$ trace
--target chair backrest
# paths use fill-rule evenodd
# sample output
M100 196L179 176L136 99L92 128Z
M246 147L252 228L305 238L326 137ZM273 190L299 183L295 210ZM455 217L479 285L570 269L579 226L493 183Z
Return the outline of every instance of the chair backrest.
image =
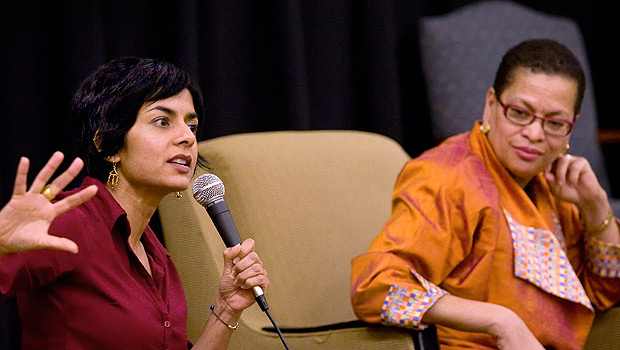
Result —
M581 62L586 74L586 90L581 110L581 115L570 138L571 153L584 156L589 160L602 185L609 193L610 187L601 150L597 138L597 118L590 72L584 44L579 28L572 20L536 11L525 6L508 1L479 1L456 10L446 15L423 18L420 24L420 45L423 71L427 86L433 132L437 141L458 133L471 130L474 121L481 118L483 111L486 91L492 86L496 71L503 55L508 49L524 40L535 38L548 38L553 39L567 46Z
M257 250L268 272L271 285L265 294L273 317L281 328L297 328L314 327L356 320L350 302L350 261L356 256L365 252L390 215L391 196L398 173L410 157L396 142L384 136L358 131L277 131L226 136L199 143L199 152L207 158L211 171L223 180L226 191L225 197L242 239L251 237L257 242ZM166 197L159 209L166 244L180 272L188 298L190 339L197 336L208 315L205 303L214 299L221 269L223 244L203 208L187 193L182 200ZM268 319L257 306L244 311L241 322L258 329L271 326Z

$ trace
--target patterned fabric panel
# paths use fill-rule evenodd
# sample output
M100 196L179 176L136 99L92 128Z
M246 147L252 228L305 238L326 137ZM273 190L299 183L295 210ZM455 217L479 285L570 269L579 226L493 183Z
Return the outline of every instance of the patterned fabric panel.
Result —
M603 277L611 277L616 278L620 277L620 245L612 244L593 238L588 241L586 249L588 253L588 267L595 273Z
M412 271L414 275L422 284L426 290L425 292L403 286L393 285L390 288L387 296L382 307L381 318L383 324L388 325L410 328L418 330L423 330L429 326L421 322L422 318L425 313L437 300L448 292L431 283L416 272Z
M556 213L552 213L552 218L555 224L555 233L553 233L558 241L558 243L563 252L565 253L567 252L567 248L565 238L563 233L562 228L555 214Z
M509 225L513 241L515 276L530 282L548 293L573 302L581 304L594 311L582 285L570 263L557 237L564 235L560 232L555 234L548 230L524 226L515 221L508 211L503 210Z

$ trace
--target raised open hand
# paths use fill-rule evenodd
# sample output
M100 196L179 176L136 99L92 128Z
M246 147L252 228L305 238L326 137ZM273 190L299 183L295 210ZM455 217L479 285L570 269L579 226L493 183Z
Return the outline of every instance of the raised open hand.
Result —
M83 161L77 157L72 163L69 168L50 183L46 195L42 194L45 185L62 162L64 155L60 152L55 152L35 178L29 189L27 187L27 177L29 166L29 159L21 157L18 167L12 197L5 207L0 210L0 257L8 253L40 249L50 249L63 250L77 253L78 247L74 242L68 239L49 235L48 230L52 221L59 215L85 202L94 196L97 191L96 186L91 186L52 204L51 199L73 180L83 167Z

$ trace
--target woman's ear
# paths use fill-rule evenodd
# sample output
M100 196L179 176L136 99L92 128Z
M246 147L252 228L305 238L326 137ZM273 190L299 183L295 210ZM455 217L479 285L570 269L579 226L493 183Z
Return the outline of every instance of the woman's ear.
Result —
M105 157L104 160L110 163L119 163L120 161L120 157L117 153L116 155Z
M490 87L486 94L485 101L485 105L482 117L484 123L485 122L490 122L491 111L497 101L495 94L495 91L493 87Z
M101 146L101 140L99 132L99 130L97 130L94 135L93 140L93 142L98 152L100 152L102 151Z
M93 139L94 144L98 152L102 152L101 145L101 138L98 130L97 130ZM120 157L117 152L117 154L110 156L105 157L104 160L111 163L119 163L120 161Z

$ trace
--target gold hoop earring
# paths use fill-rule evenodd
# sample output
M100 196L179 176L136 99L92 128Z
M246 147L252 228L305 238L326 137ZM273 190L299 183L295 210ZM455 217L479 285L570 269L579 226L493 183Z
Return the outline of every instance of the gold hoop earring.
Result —
M112 165L113 167L109 174L107 182L107 185L111 187L113 190L118 184L119 180L119 176L117 172L116 166L116 162L112 162Z
M482 123L479 128L480 130L483 134L487 134L491 128L489 122L486 121Z
M570 149L570 145L567 143L564 148L562 152L562 154L566 154L569 150Z
M175 192L175 197L176 195L177 200L180 200L183 196L181 192L180 191L176 191L178 192Z

